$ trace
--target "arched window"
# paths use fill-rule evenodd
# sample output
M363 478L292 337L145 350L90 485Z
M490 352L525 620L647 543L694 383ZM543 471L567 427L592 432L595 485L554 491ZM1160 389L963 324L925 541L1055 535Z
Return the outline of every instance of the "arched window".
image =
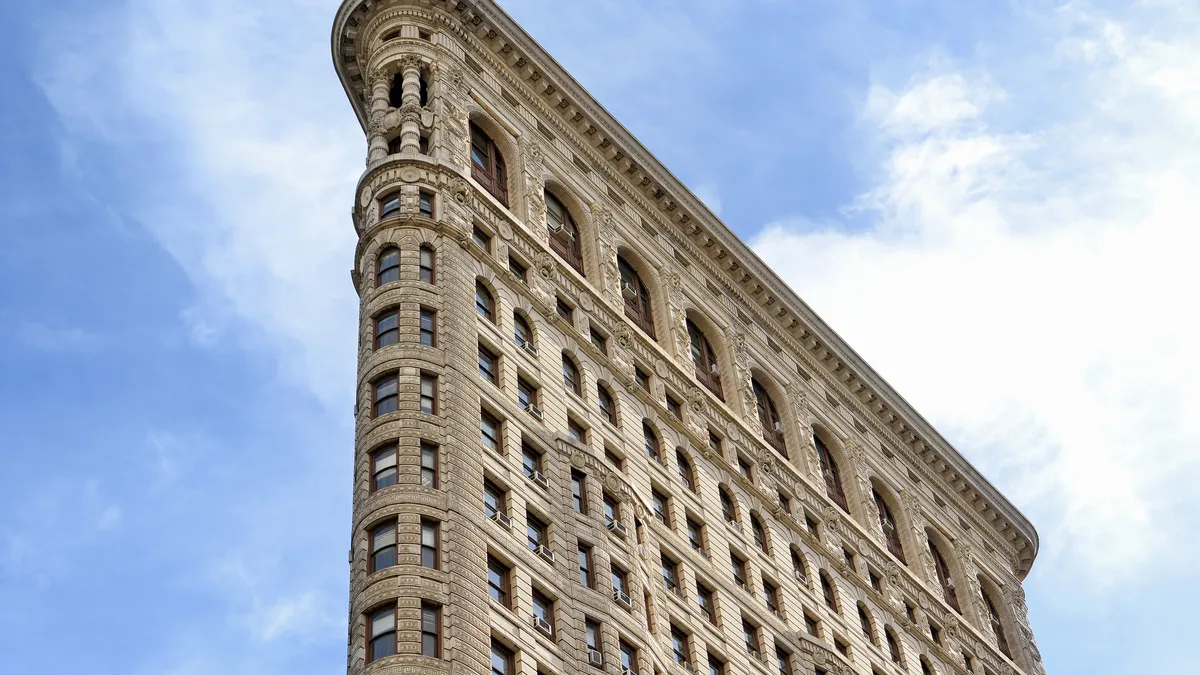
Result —
M603 384L597 384L598 405L602 414L608 422L615 425L617 422L615 401L612 395Z
M872 493L875 504L879 513L879 520L884 534L887 547L892 554L903 563L907 564L904 553L897 523L888 505L878 491L873 489Z
M752 513L750 518L751 524L752 534L756 544L763 552L769 555L767 535L763 524L760 518Z
M948 564L931 537L928 542L930 552L934 562L935 571L945 602L957 612L962 613L952 577Z
M431 284L436 283L435 268L435 254L433 248L427 245L421 245L419 252L419 277L420 281Z
M981 590L988 614L988 620L996 640L997 646L1003 654L1011 659L1011 654L1000 615L988 591L981 580Z
M652 459L659 460L661 456L660 452L659 441L657 434L648 422L643 422L643 428L644 446L646 455Z
M403 90L403 73L394 74L390 85L389 94L389 106L393 108L398 108L402 106Z
M819 462L826 486L827 495L845 511L849 512L848 504L842 486L839 469L828 448L818 435L814 435L814 440L818 453Z
M564 385L577 395L581 395L581 380L578 368L570 356L565 352L562 353L562 373L564 381Z
M719 489L719 494L723 517L727 523L737 523L737 517L733 497L723 485Z
M472 177L483 187L501 202L504 206L508 206L507 195L507 177L504 160L496 145L488 134L475 124L471 122L470 127L471 143Z
M655 338L651 299L648 289L643 283L637 271L622 257L618 257L618 266L621 278L625 315L653 339Z
M819 574L820 583L825 604L834 611L838 613L838 608L836 594L832 580L823 569Z
M694 492L698 491L698 484L696 481L694 472L691 463L681 449L676 449L677 467L681 480L688 489Z
M903 659L899 642L892 628L889 626L885 628L885 635L890 657L893 662L902 665Z
M925 656L920 656L920 664L922 675L936 675L936 673L928 660Z
M763 438L786 458L787 453L782 420L771 397L758 379L754 378L752 382L752 387L762 431Z
M378 258L377 281L377 285L381 286L385 284L399 280L400 252L398 248L392 247L382 250Z
M705 334L689 319L686 323L690 340L691 354L695 367L695 374L698 381L712 392L719 398L724 401L717 360L713 349Z
M550 244L553 251L581 274L584 274L578 227L566 206L551 192L545 191L545 200L547 208L547 225L550 236Z
M533 332L527 320L520 313L514 313L513 319L514 341L516 345L536 355L536 349L534 345L534 337Z
M491 293L481 281L477 281L475 291L475 303L478 314L489 322L495 322L495 305L493 297Z
M865 606L861 601L858 605L858 614L860 622L860 626L863 633L867 640L873 644L877 644L875 633L869 612Z

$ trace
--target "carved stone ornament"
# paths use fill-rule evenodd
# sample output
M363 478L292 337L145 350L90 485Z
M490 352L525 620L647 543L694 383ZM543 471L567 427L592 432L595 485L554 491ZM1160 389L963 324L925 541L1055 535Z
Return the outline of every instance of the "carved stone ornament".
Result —
M534 258L534 266L543 279L551 279L555 268L555 262L552 255L544 251L539 251Z
M623 323L618 323L615 328L613 334L613 338L616 345L623 349L630 349L633 344L633 335L629 328Z
M450 192L454 200L460 204L467 204L471 193L471 188L469 184L465 179L456 176L450 183Z
M399 172L399 178L406 183L414 183L421 179L421 170L414 166L403 166Z
M465 81L463 71L459 68L455 66L448 67L447 78L448 83L459 90L463 89Z
M706 397L699 388L693 387L688 390L687 398L690 408L695 415L703 414L706 404Z
M401 73L410 70L420 70L423 64L421 57L415 54L403 54L398 61Z

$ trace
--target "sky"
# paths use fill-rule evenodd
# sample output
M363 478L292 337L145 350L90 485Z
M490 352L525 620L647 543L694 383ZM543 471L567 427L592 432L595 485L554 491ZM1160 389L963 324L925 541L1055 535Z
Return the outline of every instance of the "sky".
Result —
M1196 672L1193 638L1200 473L1200 360L1196 347L1200 192L1200 3L1180 0L1042 2L1038 0L504 0L511 14L1034 522L1042 551L1026 583L1030 616L1050 675ZM357 307L349 276L355 240L348 212L367 148L328 56L334 0L45 0L0 5L0 406L0 674L323 675L344 669Z

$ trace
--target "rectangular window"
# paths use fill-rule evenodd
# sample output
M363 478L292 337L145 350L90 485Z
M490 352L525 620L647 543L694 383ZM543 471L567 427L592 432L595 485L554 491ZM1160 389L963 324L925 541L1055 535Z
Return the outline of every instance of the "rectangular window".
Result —
M420 412L430 414L436 414L437 380L436 375L422 372L420 382Z
M478 228L474 228L472 234L472 241L478 246L485 251L490 252L491 237Z
M577 422L571 418L568 418L567 425L567 434L569 439L577 442L586 444L586 429Z
M713 591L704 585L697 583L696 589L697 595L697 600L701 610L710 623L716 625L716 618Z
M421 482L424 486L435 489L439 487L438 454L438 446L422 440L420 447L421 451Z
M375 396L373 406L375 418L398 410L398 377L395 373L375 380L374 387Z
M634 647L623 640L619 640L619 650L621 666L630 671L636 671L637 665L637 651Z
M681 403L673 396L667 393L665 400L668 410L673 417L682 420L682 408Z
M603 509L606 525L610 524L615 521L619 520L617 503L615 499L606 492L603 495Z
M690 645L689 644L689 636L680 629L672 625L671 630L671 637L674 661L680 664L684 664L689 662Z
M709 675L725 675L725 664L719 659L709 654L708 660L709 666Z
M765 602L769 610L775 613L779 613L778 594L778 587L765 580L763 582L763 589Z
M779 675L792 675L792 657L790 653L781 647L776 646L775 654Z
M527 545L530 550L536 550L547 543L547 528L546 524L536 517L532 515L527 515Z
M372 530L370 540L370 559L371 563L370 570L374 572L397 564L397 529L395 521L378 526Z
M441 607L423 602L421 612L422 655L427 657L438 658L442 657L441 642Z
M483 379L491 384L496 385L498 381L498 359L491 351L480 343L477 347L478 372Z
M520 406L527 411L535 409L538 404L538 389L523 378L518 378L518 401Z
M435 322L436 316L436 312L425 308L421 308L420 313L420 341L422 345L436 347L436 327Z
M381 205L380 218L382 219L400 211L402 207L402 195L398 192L385 196L381 201Z
M592 547L583 544L578 545L578 555L579 577L580 582L585 588L593 588L592 567Z
M585 646L589 649L599 651L601 650L601 627L599 623L589 619L585 619Z
M678 565L672 560L664 556L660 556L661 570L664 587L668 590L675 592L679 589L678 581L679 579Z
M693 549L704 554L703 537L703 533L702 526L697 522L689 518L686 521L687 531L689 542Z
M388 447L374 452L372 458L371 480L372 484L372 490L382 489L397 484L398 480L397 459L397 449L393 447Z
M746 478L751 478L751 463L739 453L737 456L737 467L739 472Z
M500 488L490 481L485 480L484 485L484 495L485 515L491 517L498 513L506 513L506 503L505 492Z
M759 654L758 632L758 628L744 619L742 620L743 637L746 649L753 654Z
M493 556L488 556L488 592L490 597L504 607L509 608L509 568Z
M433 194L424 191L419 192L419 211L420 215L429 218L433 218Z
M392 345L398 343L399 333L398 325L399 321L399 315L398 311L391 311L379 315L375 322L376 349Z
M589 337L592 344L602 353L607 354L607 338L593 326L589 331Z
M513 653L502 645L493 639L491 647L491 675L515 675L515 670L513 664Z
M527 267L517 260L517 259L510 255L509 258L509 271L516 277L523 282L527 281Z
M522 444L522 466L523 472L526 477L533 477L535 473L540 473L542 468L542 454L531 446L527 444Z
M420 281L431 284L435 283L435 271L434 264L435 258L433 249L427 246L421 246L419 254L419 273Z
M534 587L531 594L533 614L547 624L552 628L554 624L553 603L550 599Z
M650 376L639 367L635 366L635 380L637 385L644 390L648 392L650 391Z
M500 425L498 420L486 411L481 410L481 420L480 424L481 434L481 441L485 447L497 452L500 452Z
M560 298L556 300L556 314L565 321L569 323L573 323L573 309Z
M439 522L426 519L421 519L421 565L426 568L437 569L439 566Z
M615 468L619 471L624 471L624 462L622 458L618 456L610 449L606 447L604 451L606 460Z
M627 575L625 571L613 564L610 569L610 576L612 585L615 591L626 592L626 579Z
M746 562L740 558L735 554L731 553L731 561L732 573L735 581L740 585L745 586L746 582Z
M805 613L804 620L806 632L811 636L815 638L820 638L819 621L807 613Z
M394 607L390 607L372 613L368 618L369 634L367 662L371 662L389 656L395 655L397 651L396 614Z
M576 512L582 514L587 514L586 475L576 470L572 470L571 474L571 478L573 505Z

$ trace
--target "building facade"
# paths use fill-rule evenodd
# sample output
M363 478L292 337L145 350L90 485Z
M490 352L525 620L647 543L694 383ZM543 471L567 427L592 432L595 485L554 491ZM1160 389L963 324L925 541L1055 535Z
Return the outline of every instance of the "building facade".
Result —
M331 36L336 68L368 140L366 168L358 184L351 218L359 236L352 276L361 304L348 656L348 673L669 674L693 672L732 675L1045 673L1028 623L1021 584L1035 558L1038 536L1028 521L491 0L344 0Z

